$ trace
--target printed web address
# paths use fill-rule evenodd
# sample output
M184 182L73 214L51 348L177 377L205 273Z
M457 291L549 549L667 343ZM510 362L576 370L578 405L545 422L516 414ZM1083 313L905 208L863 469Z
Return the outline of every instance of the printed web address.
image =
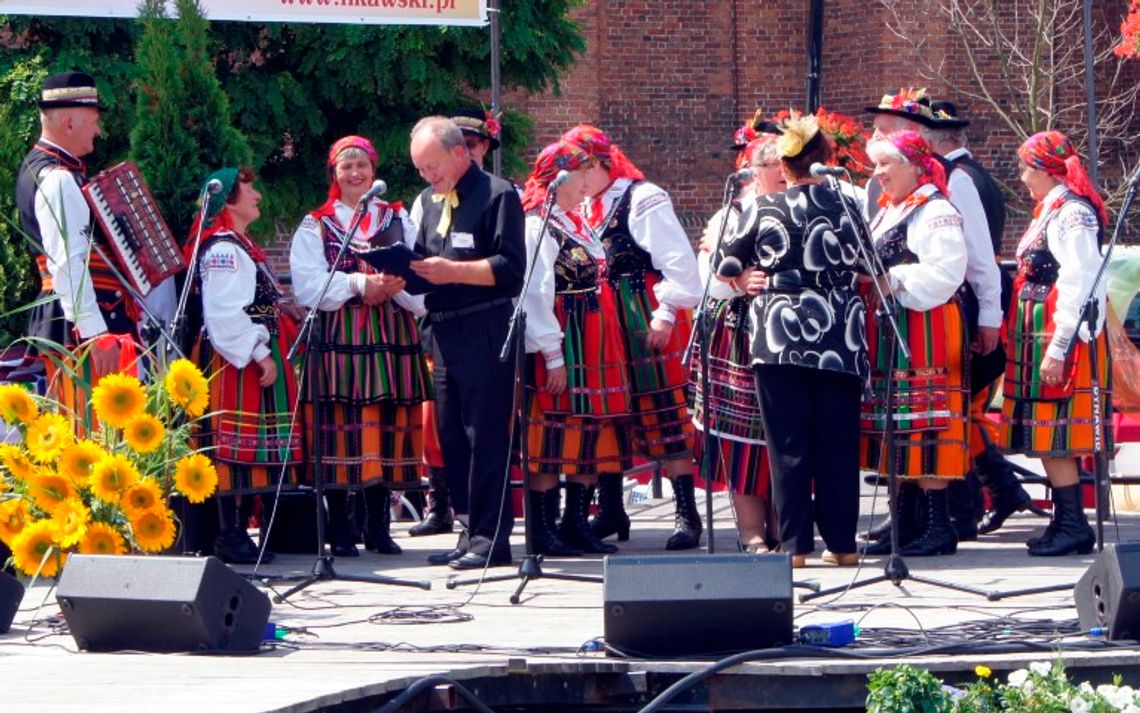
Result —
M293 5L327 7L353 7L433 10L438 13L456 9L456 0L280 0L282 5Z

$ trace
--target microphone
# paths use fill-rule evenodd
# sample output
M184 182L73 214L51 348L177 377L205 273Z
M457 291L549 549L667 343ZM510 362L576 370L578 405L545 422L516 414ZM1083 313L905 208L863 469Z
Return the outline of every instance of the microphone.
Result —
M826 166L817 162L810 165L810 175L813 177L820 177L829 176L842 177L846 175L846 169L838 166Z
M726 278L735 278L739 276L743 273L743 266L740 260L733 256L725 256L722 260L717 270L717 275Z
M221 192L223 185L220 180L215 178L210 180L205 187L205 192L211 195L217 194Z
M754 177L753 171L748 168L743 168L730 175L729 180L738 185L746 182L750 180Z
M387 185L385 181L379 179L374 181L370 189L359 198L359 203L366 203L383 194L387 191Z
M569 180L571 173L565 170L560 170L548 186L547 189L548 193L556 192L565 182Z

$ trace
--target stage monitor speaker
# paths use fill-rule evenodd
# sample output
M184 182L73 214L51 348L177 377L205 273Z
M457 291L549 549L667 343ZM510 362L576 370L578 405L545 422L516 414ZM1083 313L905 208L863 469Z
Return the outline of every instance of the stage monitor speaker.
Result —
M1140 542L1108 544L1077 582L1074 589L1074 599L1081 628L1085 631L1095 628L1106 628L1109 640L1131 640L1140 639Z
M148 556L71 555L58 583L57 600L79 649L94 651L133 650L163 652L254 651L260 646L271 608L268 596L215 558Z
M606 645L627 655L645 658L664 657L719 657L736 652L782 646L793 643L792 573L789 556L781 554L738 554L710 555L684 555L634 556L607 556L604 562L604 632Z
M26 588L14 577L4 572L0 572L0 634L7 633L9 630L21 603Z

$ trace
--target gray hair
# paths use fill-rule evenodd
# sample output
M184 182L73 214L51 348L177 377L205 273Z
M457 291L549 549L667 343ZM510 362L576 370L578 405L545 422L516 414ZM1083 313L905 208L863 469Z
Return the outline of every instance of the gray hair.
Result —
M967 143L967 136L964 128L946 128L942 129L929 127L924 125L920 128L919 132L932 146L947 142L951 143L957 147L965 147Z
M428 132L447 151L459 146L464 146L464 138L461 130L450 118L437 115L423 118L418 121L412 129L411 134L412 139L422 132Z
M891 161L905 165L911 165L911 163L897 146L888 138L883 137L870 140L866 146L866 152L869 158L874 162Z

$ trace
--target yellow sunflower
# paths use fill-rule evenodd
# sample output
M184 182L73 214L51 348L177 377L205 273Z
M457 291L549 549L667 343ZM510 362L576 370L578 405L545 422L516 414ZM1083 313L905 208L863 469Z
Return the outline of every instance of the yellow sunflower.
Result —
M30 509L25 499L11 499L0 502L0 541L10 546L15 537L24 529L31 520Z
M177 464L174 479L175 488L184 495L192 503L201 503L215 491L218 481L217 471L209 459L201 454L191 454L180 459Z
M93 391L92 404L98 417L104 422L116 428L121 428L132 418L142 413L146 402L146 394L140 381L132 376L121 374L110 374L101 378Z
M118 530L109 524L101 522L94 522L87 527L85 535L79 543L79 553L84 554L101 554L114 555L125 554L127 550L124 538Z
M39 571L40 576L53 577L59 572L62 558L54 539L54 526L51 520L38 520L27 525L13 540L11 544L13 562L17 568L29 577ZM56 551L45 557L53 547Z
M61 547L66 548L72 547L81 542L86 533L91 517L91 512L83 502L75 498L65 500L56 507L52 514L51 519L55 528L55 538Z
M27 480L28 492L37 508L47 513L53 513L58 506L67 499L76 497L76 490L70 479L53 471L42 469Z
M32 458L42 463L51 462L58 458L62 450L74 443L74 428L67 418L60 414L49 413L40 416L28 426L26 437L26 443L28 451Z
M140 479L139 472L133 463L120 453L104 458L93 467L89 483L90 490L96 497L105 502L113 504L119 503L123 492Z
M149 552L158 552L168 548L173 544L176 535L173 519L168 511L164 508L160 510L149 510L144 512L136 518L131 519L133 538L140 549Z
M37 471L36 467L29 458L26 452L16 446L8 444L0 444L0 462L16 480L25 481Z
M10 423L20 422L25 424L30 423L39 415L39 410L35 401L27 390L15 384L0 385L0 417Z
M196 418L204 413L209 403L209 394L207 380L197 366L186 359L178 359L171 363L164 380L165 388L174 402L186 411L189 416Z
M124 437L128 445L136 452L142 454L153 452L161 445L166 432L164 426L160 420L148 414L143 414L130 419L124 427Z
M143 513L163 506L161 487L152 479L144 478L127 488L123 493L120 505L128 518L133 519L140 517Z
M92 473L94 466L108 455L97 443L84 439L66 448L61 454L58 465L60 473L70 478L77 487L85 487Z

